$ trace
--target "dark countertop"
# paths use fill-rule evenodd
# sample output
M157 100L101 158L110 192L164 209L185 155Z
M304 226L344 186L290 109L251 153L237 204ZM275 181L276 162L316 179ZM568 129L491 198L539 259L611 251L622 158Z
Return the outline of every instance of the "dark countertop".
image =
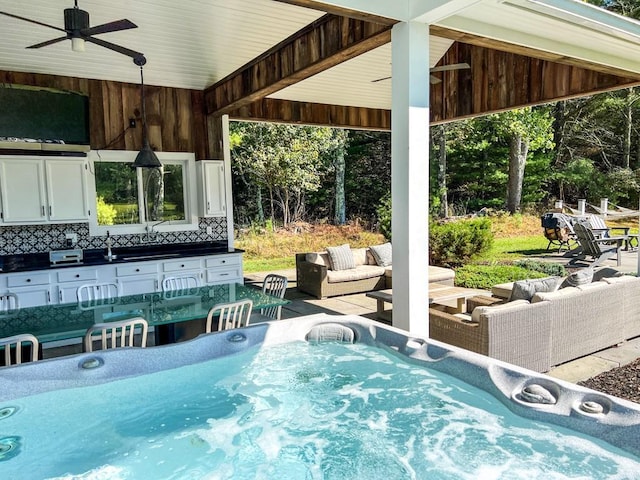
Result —
M225 241L219 242L199 242L157 245L144 245L129 247L113 248L112 253L117 257L110 262L105 257L107 248L83 250L83 263L75 263L51 265L48 253L25 254L0 256L0 273L8 273L25 271L46 270L73 267L129 263L137 261L167 260L198 256L232 253L243 253L243 250L236 249L230 252Z

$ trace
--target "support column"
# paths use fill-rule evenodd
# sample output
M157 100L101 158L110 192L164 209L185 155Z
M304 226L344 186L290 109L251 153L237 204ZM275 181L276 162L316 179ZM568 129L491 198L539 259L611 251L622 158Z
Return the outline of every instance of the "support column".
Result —
M428 275L429 145L429 30L426 24L408 22L395 24L392 30L392 218L393 266L393 325L419 336L428 336Z

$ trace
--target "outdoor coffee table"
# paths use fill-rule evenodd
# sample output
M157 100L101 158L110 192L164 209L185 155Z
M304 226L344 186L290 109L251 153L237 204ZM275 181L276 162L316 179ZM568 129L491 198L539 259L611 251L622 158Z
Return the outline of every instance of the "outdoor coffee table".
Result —
M447 301L456 300L456 306L453 313L461 313L465 310L466 299L483 292L478 290L435 283L429 283L429 304L440 303ZM392 289L386 289L384 290L379 290L366 293L366 297L376 299L377 303L376 314L377 318L387 321L390 320L391 312L384 309L385 303L392 303Z

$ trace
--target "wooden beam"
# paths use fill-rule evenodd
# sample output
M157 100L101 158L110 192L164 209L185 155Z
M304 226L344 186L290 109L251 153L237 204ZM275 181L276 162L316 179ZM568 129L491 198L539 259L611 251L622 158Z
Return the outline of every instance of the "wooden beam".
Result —
M391 111L384 109L375 109L362 107L334 105L300 102L276 99L264 98L230 113L230 118L234 120L256 121L337 127L341 128L388 131L391 127Z
M430 35L451 39L459 42L500 51L507 52L538 59L587 69L602 73L640 80L640 74L583 60L565 56L528 47L514 44L466 33L435 25L430 25Z
M391 26L398 22L397 20L342 7L338 6L330 5L314 0L275 0L280 2L325 12L332 14L369 22L377 23L383 25L389 25Z
M364 21L328 14L302 29L227 77L205 90L206 112L219 114L228 113L352 58L389 42L391 37L391 27Z

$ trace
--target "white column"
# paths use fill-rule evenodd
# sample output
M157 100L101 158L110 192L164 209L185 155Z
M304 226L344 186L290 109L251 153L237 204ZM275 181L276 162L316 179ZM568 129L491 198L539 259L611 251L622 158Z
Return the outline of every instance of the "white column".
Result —
M600 202L600 206L601 214L602 218L605 219L607 218L608 206L608 198L601 198Z
M577 202L579 214L582 215L586 214L585 213L586 207L586 199L579 199Z
M229 251L233 251L234 247L234 232L233 209L232 182L231 161L229 131L229 116L224 114L221 118L222 126L222 146L224 170L225 182L225 198L226 206L227 228L228 247Z
M428 142L429 116L429 33L427 24L409 22L395 24L392 30L392 221L393 265L393 325L419 336L428 336L428 236L429 146Z

